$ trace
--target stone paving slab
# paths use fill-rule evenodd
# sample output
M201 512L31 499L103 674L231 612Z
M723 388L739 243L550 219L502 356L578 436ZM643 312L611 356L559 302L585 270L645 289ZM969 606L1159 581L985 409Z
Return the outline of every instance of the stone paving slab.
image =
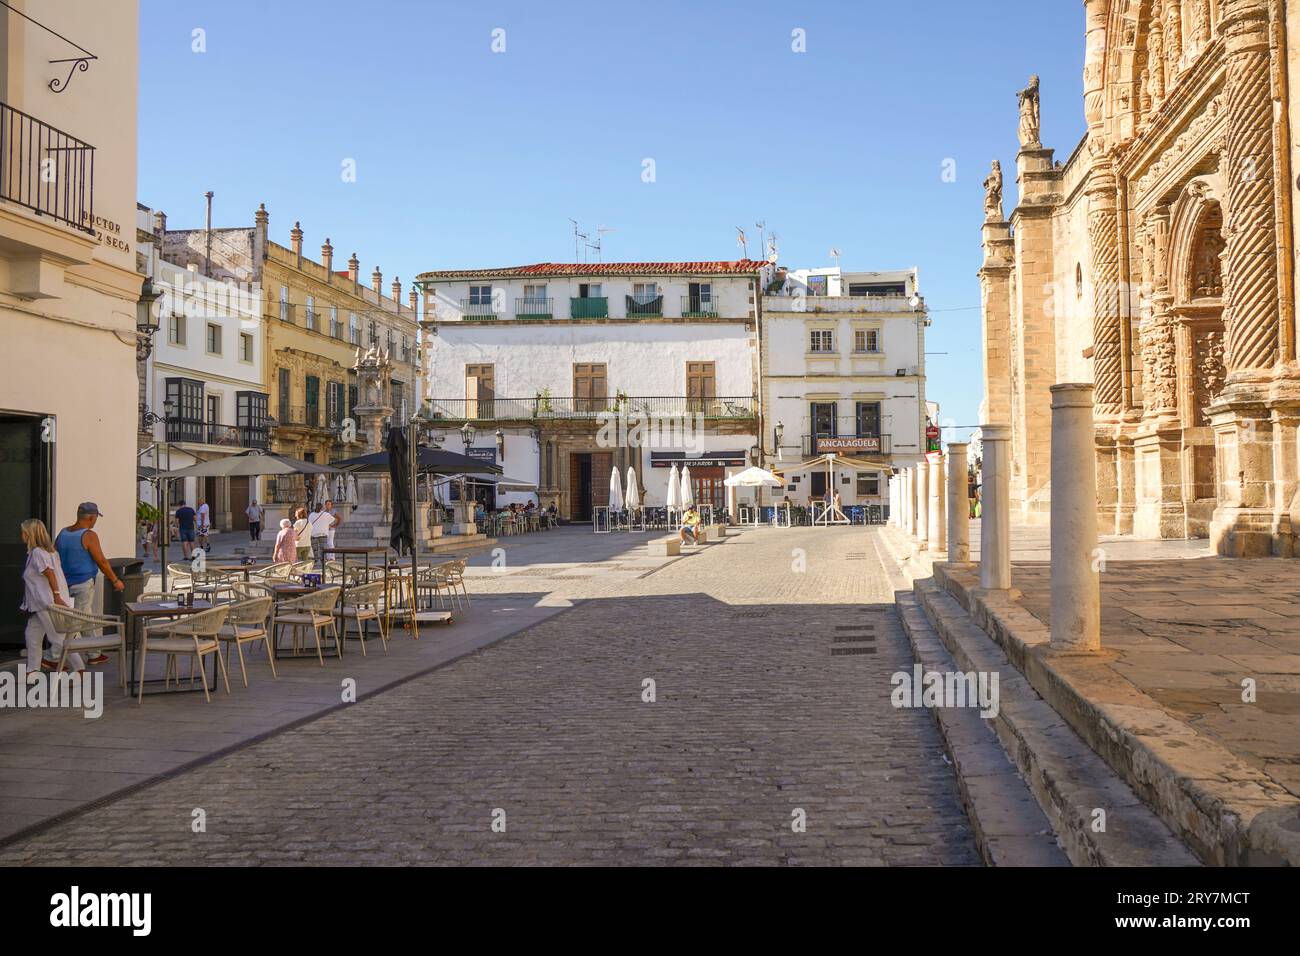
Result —
M80 710L0 710L0 844L27 829L183 769L207 758L342 706L342 679L354 678L358 697L373 694L491 643L562 611L561 607L537 607L532 599L479 598L451 624L422 627L420 641L411 640L408 631L394 629L387 655L376 638L367 642L368 655L363 657L356 641L347 641L342 661L327 656L323 669L316 660L278 660L279 679L274 681L261 651L248 662L250 688L243 688L237 662L232 658L231 695L219 689L208 704L201 693L146 694L142 705L123 697L117 687L116 654L104 668L105 708L99 719L85 719Z

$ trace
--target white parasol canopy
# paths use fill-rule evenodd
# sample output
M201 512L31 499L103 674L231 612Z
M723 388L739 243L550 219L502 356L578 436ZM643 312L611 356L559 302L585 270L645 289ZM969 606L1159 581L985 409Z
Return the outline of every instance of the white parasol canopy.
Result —
M635 511L640 508L641 503L640 496L636 474L633 468L629 466L627 474L627 486L625 498L625 504L627 509L631 511Z
M329 495L328 487L329 483L325 476L322 474L317 476L314 500L318 508Z
M608 507L613 511L619 511L623 510L623 500L621 480L619 470L615 465L612 470L610 482Z
M679 493L681 500L682 508L687 509L695 506L695 502L693 488L693 484L690 473L689 466L684 466L681 473Z
M681 497L680 479L676 464L672 464L670 468L667 491L666 502L666 506L669 511L680 511L682 506Z
M346 500L355 505L357 502L357 490L355 477L351 474L346 475Z
M782 480L769 471L756 467L749 467L743 471L724 480L724 485L730 487L758 487L770 485L779 486L785 484Z

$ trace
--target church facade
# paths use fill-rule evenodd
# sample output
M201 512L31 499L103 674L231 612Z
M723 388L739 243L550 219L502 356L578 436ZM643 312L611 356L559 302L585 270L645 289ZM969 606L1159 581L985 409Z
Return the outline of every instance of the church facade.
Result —
M1040 142L1038 78L1021 91L1016 205L1008 217L1003 214L1002 173L996 163L986 183L982 287L985 377L984 422L1012 425L1012 495L1027 522L1045 521L1050 509L1050 384L1093 381L1100 531L1152 538L1209 538L1222 555L1300 555L1295 539L1300 517L1297 477L1297 428L1300 424L1300 368L1296 362L1295 216L1297 160L1292 132L1300 105L1300 3L1277 0L1086 0L1084 100L1087 134L1063 164Z

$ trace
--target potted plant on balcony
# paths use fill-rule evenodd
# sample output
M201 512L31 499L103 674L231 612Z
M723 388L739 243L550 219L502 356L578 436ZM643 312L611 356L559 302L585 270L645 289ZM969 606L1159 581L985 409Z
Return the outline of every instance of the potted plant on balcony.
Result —
M615 393L614 399L610 410L614 412L619 412L620 408L628 404L629 398L627 394L621 389L617 389Z
M535 400L536 413L539 415L546 414L551 414L553 410L552 398L549 386L536 393Z

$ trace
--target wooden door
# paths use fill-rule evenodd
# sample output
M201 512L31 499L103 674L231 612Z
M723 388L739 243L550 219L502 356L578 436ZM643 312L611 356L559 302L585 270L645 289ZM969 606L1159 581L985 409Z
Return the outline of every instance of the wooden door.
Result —
M233 476L228 479L229 506L232 523L232 530L247 531L248 527L248 518L246 512L250 502L250 478L246 476Z
M465 368L466 382L466 418L492 418L492 401L494 397L494 364L467 364Z
M591 504L593 508L600 506L607 506L609 502L610 484L613 465L613 452L608 452L591 453Z
M602 410L606 407L607 391L607 365L603 363L575 363L573 367L575 410L581 412L594 412Z
M686 393L688 400L688 411L693 414L708 414L716 394L716 374L714 362L686 362Z

